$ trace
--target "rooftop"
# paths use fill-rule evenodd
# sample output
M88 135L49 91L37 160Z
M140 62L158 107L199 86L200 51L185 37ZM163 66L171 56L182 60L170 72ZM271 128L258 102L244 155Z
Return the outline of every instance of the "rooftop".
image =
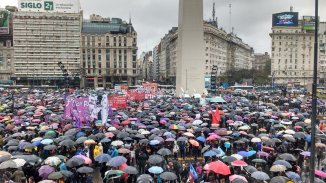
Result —
M135 31L131 23L127 23L123 21L119 18L113 18L109 21L102 21L84 20L83 22L82 29L82 33L96 34L100 34L111 33L116 34L120 33L124 34L128 33L133 32Z

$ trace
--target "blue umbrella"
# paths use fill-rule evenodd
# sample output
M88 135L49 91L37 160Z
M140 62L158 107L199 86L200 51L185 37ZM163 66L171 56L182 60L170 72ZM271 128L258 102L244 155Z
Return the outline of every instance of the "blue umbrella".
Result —
M79 137L84 137L85 135L85 133L83 132L78 132L76 135L76 139L81 138Z
M204 157L212 157L217 155L218 153L215 151L212 150L208 151L204 153Z
M148 169L149 172L155 174L159 174L163 172L163 169L160 167L156 166L152 166L152 167Z
M51 139L44 139L40 142L45 145L49 145L49 144L53 143L53 140Z
M108 166L114 167L118 167L127 162L127 159L125 157L121 156L117 156L109 160L108 164L107 162Z
M249 156L252 156L256 154L256 151L252 150L250 150L249 152L248 150Z
M290 178L291 180L296 181L301 181L301 179L300 175L292 171L289 171L285 172L286 176Z
M241 135L240 133L236 132L231 135L231 136L238 137Z
M33 145L37 146L41 145L41 142L40 141L36 141L32 143Z
M245 151L240 151L236 154L238 154L244 157L249 157L250 156L249 152Z
M311 142L311 135L306 135L305 139L307 142Z
M111 158L111 156L107 154L102 154L100 155L96 157L95 156L95 161L99 162L100 163L109 162Z
M206 141L205 137L201 136L200 136L196 138L196 140L204 143Z
M156 145L160 144L160 141L156 140L151 140L149 144L152 145Z

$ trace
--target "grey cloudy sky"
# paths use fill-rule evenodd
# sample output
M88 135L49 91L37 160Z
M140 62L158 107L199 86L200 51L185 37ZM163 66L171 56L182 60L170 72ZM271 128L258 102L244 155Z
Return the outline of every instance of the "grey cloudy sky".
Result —
M212 14L212 5L214 1L216 5L216 15L218 19L219 26L224 28L225 30L229 30L229 4L232 3L232 27L234 27L234 32L246 43L253 47L256 52L270 52L270 39L269 35L271 28L272 14L289 10L291 5L294 7L294 11L299 12L299 16L308 15L314 15L314 0L300 0L204 0L204 19L209 19ZM178 22L178 0L80 0L82 8L84 12L84 18L88 18L91 13L99 14L106 17L119 17L125 20L129 20L129 14L131 14L132 21L135 28L138 33L138 44L140 52L150 50L159 43L160 39L173 26L177 26ZM321 21L326 21L326 11L321 11L322 7L326 7L326 0L319 1L320 11L320 15ZM3 7L6 5L17 5L17 0L0 0L0 6Z

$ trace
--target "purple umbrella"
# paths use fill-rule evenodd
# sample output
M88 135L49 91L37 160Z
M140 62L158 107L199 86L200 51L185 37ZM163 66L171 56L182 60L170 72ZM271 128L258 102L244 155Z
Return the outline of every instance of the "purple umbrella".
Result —
M310 156L311 153L308 151L304 151L300 153L301 155L306 156Z
M238 154L244 157L249 157L250 155L250 153L246 151L240 151L236 154Z
M50 174L55 171L54 168L48 165L45 165L43 166L38 170L39 176L45 179L47 179L49 174Z
M270 156L267 152L261 151L260 151L256 153L258 154L256 155L264 157L269 157Z

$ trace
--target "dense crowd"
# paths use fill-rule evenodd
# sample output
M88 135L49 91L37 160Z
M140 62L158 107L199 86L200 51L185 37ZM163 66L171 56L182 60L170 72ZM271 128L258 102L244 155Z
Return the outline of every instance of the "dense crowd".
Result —
M199 99L191 98L182 98L166 95L139 102L129 101L127 109L113 109L113 113L106 123L101 121L100 115L89 123L83 122L83 126L76 125L76 120L63 118L66 95L77 96L86 96L90 93L98 95L102 95L105 91L83 91L77 90L68 94L63 91L45 90L5 90L0 92L0 182L18 182L22 183L45 182L89 183L98 182L137 182L141 183L154 182L213 182L230 182L234 183L257 182L305 182L308 176L311 141L311 99L305 95L292 95L284 96L278 93L253 93L248 96L237 96L227 93L221 95L227 103L202 103ZM317 125L315 182L324 182L326 177L325 141L326 142L324 117L325 105L324 100L318 100L319 115Z

